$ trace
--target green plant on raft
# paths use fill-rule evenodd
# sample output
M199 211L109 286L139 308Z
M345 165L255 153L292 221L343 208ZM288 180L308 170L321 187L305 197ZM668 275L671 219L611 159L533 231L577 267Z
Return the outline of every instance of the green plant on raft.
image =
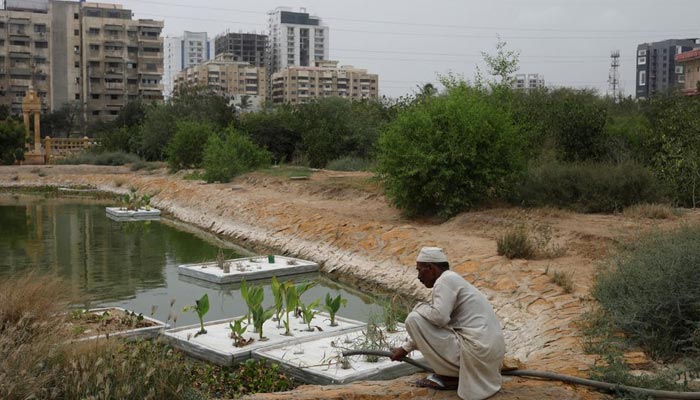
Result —
M286 320L284 321L285 333L286 336L291 336L289 318L289 313L295 311L299 301L299 296L296 287L292 281L286 281L280 288L283 294L285 302L285 306Z
M325 299L324 309L329 313L330 317L330 326L336 326L338 325L335 320L335 317L341 306L346 306L348 300L343 298L341 294L339 294L335 297L331 297L330 293L327 293Z
M263 309L262 304L257 304L251 311L253 319L253 323L256 331L259 335L259 340L263 341L268 339L263 336L263 326L265 322L271 318L274 314L274 308ZM261 291L262 294L262 288Z
M238 347L242 347L252 342L253 342L254 338L246 339L243 336L247 329L248 325L243 323L246 317L245 316L241 318L236 320L235 319L233 324L229 323L231 331L230 337L234 340L234 346Z
M240 287L240 293L242 298L246 304L248 308L248 310L245 316L247 319L247 323L250 324L251 322L251 313L250 315L251 304L249 298L249 289L246 281L244 278L241 282Z
M317 299L308 305L300 304L302 318L305 324L307 324L308 331L311 332L314 330L310 325L318 311L314 308L318 306L318 305L321 300Z
M277 328L283 327L281 318L284 307L284 295L283 291L282 286L275 276L272 276L271 287L273 293L274 299L275 319L278 323Z
M195 336L202 334L206 334L207 332L204 327L203 319L209 309L209 303L208 294L204 294L199 300L196 300L196 305L192 306L187 306L183 308L183 312L192 311L196 312L200 322L200 330Z

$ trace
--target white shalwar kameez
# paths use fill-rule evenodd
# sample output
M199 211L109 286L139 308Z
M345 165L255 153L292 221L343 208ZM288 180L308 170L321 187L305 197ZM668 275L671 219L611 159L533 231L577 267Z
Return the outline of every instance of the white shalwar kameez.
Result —
M488 398L500 390L501 384L501 376L500 372L505 352L505 345L499 321L485 295L453 271L444 271L435 282L432 292L432 303L423 302L416 305L406 318L405 325L411 338L402 346L408 352L419 349L436 374L459 377L458 396L465 400L478 400Z

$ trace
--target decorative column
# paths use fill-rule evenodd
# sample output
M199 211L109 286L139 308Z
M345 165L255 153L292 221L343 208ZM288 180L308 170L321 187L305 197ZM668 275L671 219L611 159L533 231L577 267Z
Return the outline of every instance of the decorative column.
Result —
M27 152L31 150L29 146L30 134L30 112L28 111L23 111L23 115L25 130L25 151L28 151Z
M35 110L34 115L34 150L36 154L40 154L41 153L41 149L40 126L40 112Z

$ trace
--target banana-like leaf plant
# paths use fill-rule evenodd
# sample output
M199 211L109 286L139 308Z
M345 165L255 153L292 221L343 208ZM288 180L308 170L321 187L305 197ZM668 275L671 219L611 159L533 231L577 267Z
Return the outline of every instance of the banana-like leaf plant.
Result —
M274 299L275 320L278 321L277 328L282 328L282 323L281 316L284 309L284 294L281 285L275 276L272 277L271 288L273 293Z
M344 297L343 299L341 294L339 294L335 297L331 297L330 293L327 293L325 299L324 309L329 313L330 317L330 326L336 326L338 325L335 320L336 315L339 310L341 306L346 307L347 301Z
M207 332L204 327L203 320L204 317L209 310L209 303L208 294L204 294L199 300L196 300L196 305L192 306L187 306L183 308L183 312L194 311L197 315L199 319L200 323L200 331L194 336L201 334L206 334Z
M307 324L308 331L311 332L313 331L311 324L315 315L319 312L315 309L318 305L321 300L317 299L308 305L301 304L300 307L303 321Z

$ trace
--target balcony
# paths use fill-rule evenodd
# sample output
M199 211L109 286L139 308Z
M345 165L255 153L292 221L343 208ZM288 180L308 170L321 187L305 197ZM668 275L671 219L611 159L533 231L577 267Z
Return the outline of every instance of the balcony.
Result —
M110 90L123 90L124 88L124 83L122 82L106 82L104 85L105 89Z
M105 50L104 54L105 56L106 57L123 58L124 54L124 51L122 50Z

